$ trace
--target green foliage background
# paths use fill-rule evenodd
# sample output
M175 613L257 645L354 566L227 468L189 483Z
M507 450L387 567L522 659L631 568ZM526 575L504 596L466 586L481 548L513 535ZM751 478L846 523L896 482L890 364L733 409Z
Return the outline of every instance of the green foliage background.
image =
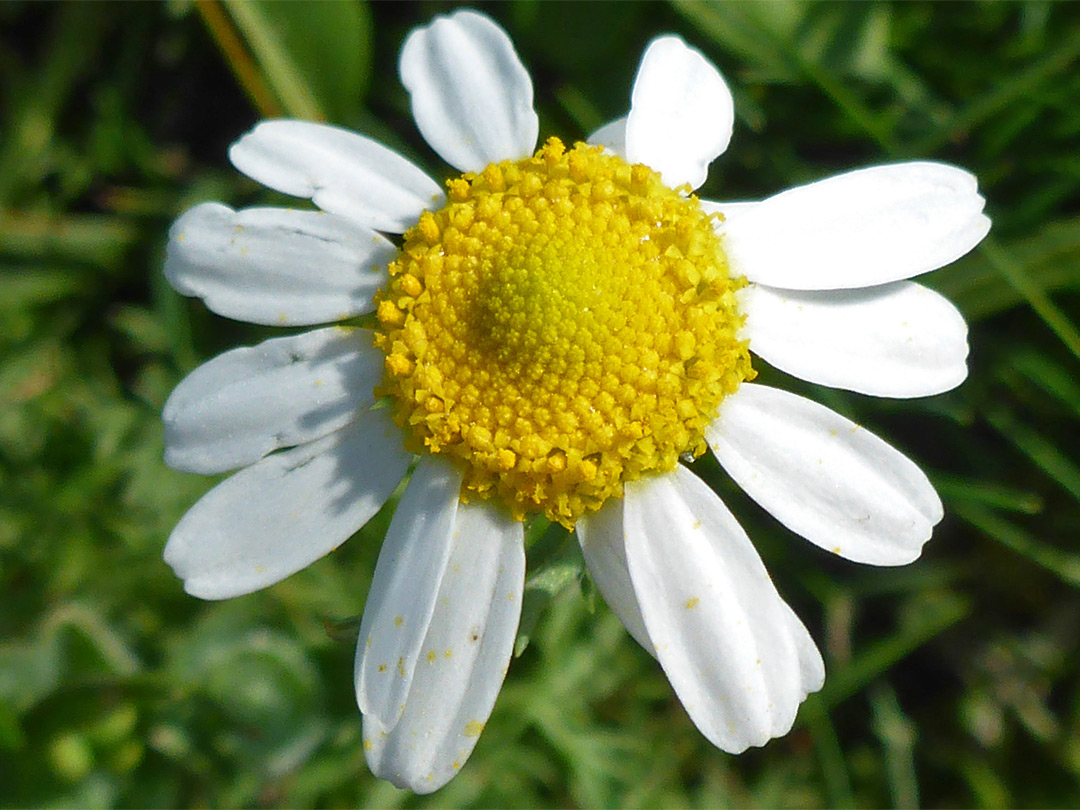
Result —
M265 592L217 604L190 599L160 557L171 526L213 481L172 472L163 466L159 409L180 376L219 351L268 336L265 330L225 321L169 290L160 274L166 227L185 207L211 198L244 205L273 199L228 167L225 147L266 114L320 118L374 135L442 177L447 170L416 134L396 72L397 51L408 30L452 6L441 3L0 4L0 804L103 807L212 806L1075 806L1080 796L1080 547L1080 4L540 3L480 4L507 28L534 77L542 133L574 139L624 111L641 50L658 33L676 31L720 66L735 93L738 118L731 151L715 164L702 196L748 200L859 165L924 157L955 162L978 174L996 227L975 253L924 280L957 302L971 325L971 377L954 393L921 401L876 400L781 381L863 422L923 464L944 496L947 515L919 562L899 570L871 569L836 560L785 532L704 459L696 466L744 522L779 585L825 651L826 689L806 702L791 735L737 758L711 748L689 723L654 661L634 644L589 587L571 537L534 530L524 645L472 760L447 789L423 799L374 780L364 766L351 680L353 640L346 618L360 613L389 509L333 555Z

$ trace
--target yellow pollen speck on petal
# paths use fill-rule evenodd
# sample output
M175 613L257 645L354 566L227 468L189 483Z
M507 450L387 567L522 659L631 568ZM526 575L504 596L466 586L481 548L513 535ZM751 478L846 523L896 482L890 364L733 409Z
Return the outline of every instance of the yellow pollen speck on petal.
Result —
M380 673L384 672L387 670L387 666L385 664L382 664L378 665L377 670Z
M394 617L393 621L395 628L399 628L403 625L404 621L402 616L398 615Z
M694 608L700 603L700 599L697 597L693 597L688 599L685 606L688 611Z
M485 727L485 723L474 721L469 721L464 728L464 735L467 737L476 737L480 735Z
M397 664L397 669L399 674L403 677L406 675L404 664L404 659L399 657Z
M426 658L429 664L433 664L436 659L436 655L434 651L428 651Z
M448 181L445 207L423 213L389 266L389 281L376 297L375 344L385 353L384 376L376 394L391 398L394 417L411 452L443 454L463 469L462 499L498 498L518 520L539 512L569 527L642 475L671 471L682 455L697 456L705 451L704 428L714 419L722 399L754 376L746 343L736 336L743 322L734 293L746 281L731 277L716 221L687 190L668 189L654 170L580 143L569 149L553 137L531 158L497 163Z

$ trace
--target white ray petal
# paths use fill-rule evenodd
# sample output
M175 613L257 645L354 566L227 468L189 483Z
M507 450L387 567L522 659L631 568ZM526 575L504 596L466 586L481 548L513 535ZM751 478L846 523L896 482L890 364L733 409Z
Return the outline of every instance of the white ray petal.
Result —
M947 391L959 385L967 376L967 326L957 308L939 294L913 282L903 281L859 290L792 291L751 284L737 292L740 308L747 318L742 336L750 340L750 349L777 368L811 382L877 396L902 398L926 396Z
M183 581L189 594L207 599L221 599L249 593L284 579L336 548L370 519L381 507L404 474L411 458L403 449L401 433L384 409L366 412L357 421L324 438L266 458L228 478L205 495L183 517L170 536L163 557Z
M266 186L286 194L311 199L319 208L371 229L392 233L403 233L417 222L423 210L441 208L445 197L438 184L408 160L380 143L353 132L329 125L295 120L272 120L260 123L231 146L228 156L238 170Z
M429 793L441 787L455 775L469 757L492 710L510 661L520 616L525 564L522 523L511 518L505 511L488 501L459 506L455 520L452 548L411 683L400 720L390 728L371 715L364 718L365 757L374 775L419 793Z
M801 694L800 701L810 694L819 691L824 684L825 676L825 669L823 660L820 652L805 626L794 611L784 602L783 606L789 631L795 643L800 665L800 684Z
M373 348L369 330L332 327L293 336L268 340L256 346L231 350L203 364L182 380L169 397L163 412L166 463L175 469L206 474L219 473L253 463L274 450L313 441L346 425L374 403L373 389L382 375L382 355Z
M795 394L756 384L744 383L722 402L717 419L706 430L707 441L725 470L753 498L784 525L824 549L853 561L881 565L901 565L915 560L943 513L941 502L926 476L911 460L873 434L827 408Z
M655 642L657 657L693 722L712 743L733 754L789 731L800 703L811 685L805 682L797 639L784 604L747 536L713 491L681 465L669 474L648 477L626 484L625 539L628 568L650 638Z
M438 16L427 26L415 29L409 36L402 49L399 66L401 80L410 93L413 116L422 135L443 159L462 171L480 171L489 163L530 156L535 149L539 129L537 116L533 108L533 89L531 80L505 31L485 15L464 9L448 16Z
M590 145L597 145L602 146L624 159L626 158L626 133L627 117L625 116L605 124L588 136L587 141Z
M660 173L665 184L672 188L688 183L695 189L706 180L709 164L726 149L732 135L734 112L732 96L720 73L700 52L688 46L677 36L669 35L655 38L645 51L632 91L631 109L626 124L626 156L630 163L644 163Z
M448 462L432 455L423 455L420 460L397 507L381 549L361 622L356 673L357 703L364 714L374 716L384 728L392 728L401 715L420 651L436 605L436 598L450 555L462 477L460 470Z
M642 647L655 656L654 646L648 635L627 566L625 546L624 515L625 498L610 499L599 511L581 517L577 522L575 528L589 573L607 604L621 621L627 630Z
M285 326L318 324L348 318L372 310L374 293L386 283L386 265L396 256L397 248L382 236L326 213L272 208L254 208L237 211L218 203L203 203L184 213L170 228L164 272L171 285L182 294L202 298L209 309L225 317L261 324Z
M971 174L953 166L929 162L910 162L871 167L842 174L777 194L727 223L723 229L724 247L734 273L762 284L789 289L816 290L868 287L908 278L942 267L967 253L988 233L990 221L982 212L985 203Z

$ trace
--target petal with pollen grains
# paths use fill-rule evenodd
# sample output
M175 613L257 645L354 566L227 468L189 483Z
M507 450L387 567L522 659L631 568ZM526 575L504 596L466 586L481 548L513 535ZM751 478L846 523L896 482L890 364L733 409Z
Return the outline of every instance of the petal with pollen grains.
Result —
M914 162L872 167L853 171L781 192L725 223L721 233L733 274L746 276L750 281L785 289L818 290L867 287L910 278L951 263L975 247L989 231L990 221L982 212L986 201L978 194L976 177L961 169L940 163Z
M382 545L361 622L355 680L359 707L364 714L374 717L383 728L392 728L401 715L425 637L436 607L437 596L453 546L454 524L462 478L461 471L446 460L427 454L421 456L395 512Z
M402 82L410 93L413 116L422 135L443 159L463 172L480 171L489 163L526 158L535 150L539 128L537 116L533 108L533 86L528 72L522 64L507 33L488 17L470 10L463 10L448 16L436 17L430 25L412 31L402 48L399 69Z
M376 716L364 716L365 757L374 775L422 794L440 788L455 775L469 757L492 710L510 661L520 616L525 564L522 524L491 501L459 505L454 523L452 548L410 686L400 719L389 729Z
M714 492L691 472L678 464L672 473L641 478L625 485L625 544L629 572L650 638L655 641L657 658L694 723L714 745L735 754L789 731L801 700L816 685L805 678L807 672L800 647L806 637L796 634L789 614L748 537Z
M633 87L630 113L627 119L625 136L627 160L632 163L644 163L661 174L664 183L672 189L687 183L695 189L706 180L709 164L726 149L731 137L734 118L734 107L731 93L717 69L698 51L689 47L678 37L669 35L654 39L646 49Z
M967 326L960 312L945 297L916 283L903 281L864 289L825 291L792 291L751 284L737 292L740 310L747 316L742 336L750 340L750 349L772 365L807 381L881 397L922 397L948 391L961 383L967 376Z
M271 208L254 208L237 211L218 203L203 203L185 212L170 228L164 272L171 285L182 294L202 298L210 310L222 316L259 324L285 326L310 325L345 319L372 310L374 293L387 281L386 266L398 252L392 243L382 236L325 213Z
M251 464L274 450L315 440L345 426L374 403L374 386L381 380L384 356L373 347L369 330L330 327L294 336L270 339L254 347L235 348L201 365L181 381L169 397L163 411L166 463L175 469L212 475Z
M400 432L384 409L366 412L355 422L322 439L268 457L226 479L201 498L180 521L167 542L164 557L192 595L207 599L222 599L249 593L280 581L332 551L368 521L380 509L406 471L411 457L402 449Z
M943 514L941 502L925 474L912 461L878 437L830 409L789 392L745 382L736 392L723 400L718 416L706 430L706 438L717 459L740 487L784 525L827 551L857 562L881 565L901 565L915 560Z
M231 146L228 156L236 168L253 179L282 193L311 199L319 208L368 228L389 233L403 233L415 224L424 210L440 208L445 198L438 184L408 160L380 143L353 132L328 125L294 120L271 120L260 123Z

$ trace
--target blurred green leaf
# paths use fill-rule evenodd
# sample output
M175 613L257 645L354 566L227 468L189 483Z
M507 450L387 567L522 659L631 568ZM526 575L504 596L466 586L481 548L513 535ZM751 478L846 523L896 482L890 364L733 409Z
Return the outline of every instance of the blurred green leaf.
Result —
M1045 292L1080 292L1080 218L1048 223L1034 234L1004 245L994 256L998 259L1005 251L1011 267L1020 268L1025 278ZM920 279L946 296L959 307L969 321L978 321L1023 304L1027 299L1017 286L1003 281L998 264L985 254L974 253L946 269Z
M139 235L137 226L129 220L103 215L80 215L58 216L35 214L13 214L0 211L0 255L25 259L62 260L106 266L114 265L133 244Z
M1033 275L1029 266L1013 256L1011 252L998 245L996 240L988 236L977 249L1020 295L1077 359L1080 359L1080 332L1059 307L1048 297L1046 288L1038 277ZM1073 278L1080 274L1080 266L1074 265L1069 268Z
M850 662L832 672L820 694L820 700L825 707L834 707L871 682L898 661L969 615L972 608L968 601L951 592L945 591L934 594L930 593L918 596L918 609L907 616L905 621L894 633L855 652Z
M8 95L1 123L5 131L0 141L0 213L21 188L37 188L53 167L59 142L54 136L63 107L77 88L80 79L95 59L94 44L110 23L109 18L77 4L70 4L54 15L44 34L49 46L41 50L41 61L30 74L21 74L8 69L6 79L19 78L18 91Z
M204 691L237 719L261 728L265 734L286 732L298 719L308 715L321 698L322 686L309 659L299 642L267 628L261 628L244 620L252 616L249 606L228 606L207 613L205 618L175 649L166 669L178 682L189 684Z
M1063 551L1047 544L1027 531L1011 523L988 509L971 504L957 504L954 508L957 514L977 528L987 536L999 542L1006 547L1050 571L1066 583L1074 587L1080 587L1080 555Z
M997 508L1029 514L1036 514L1044 508L1044 500L1038 494L1021 490L991 481L959 477L936 475L933 480L935 488L947 499L967 500Z
M0 750L16 751L26 745L26 737L20 725L15 708L9 703L5 697L0 697ZM0 667L4 664L3 658L5 653L0 648Z
M0 311L8 311L31 307L61 299L80 289L82 285L80 277L66 268L0 268Z
M803 720L810 730L826 787L829 807L852 808L856 806L845 756L835 728L825 709L824 703L820 697L811 695L802 707Z
M868 3L849 6L793 0L763 3L710 0L672 0L675 7L720 47L737 57L744 67L744 78L747 83L793 83L809 78L857 126L869 134L888 151L898 151L899 143L885 117L864 104L844 83L850 76L873 82L888 77L889 55L887 50L889 17L886 7Z
M356 0L309 0L303 3L273 2L269 0L226 0L225 6L247 42L268 84L276 94L288 116L315 121L345 121L353 118L360 106L370 78L372 36L370 14L365 4Z
M1021 376L1028 384L1033 385L1055 398L1080 418L1080 381L1064 366L1047 356L1039 353L1028 347L1023 347L1010 354L1007 365L1001 370L1002 377L1012 377L1014 372Z
M878 686L871 691L870 705L873 713L875 730L885 752L892 806L898 808L919 807L918 781L915 754L917 727L903 712L893 688Z
M971 787L978 806L988 808L1013 806L1014 802L1007 786L989 763L979 760L971 760L963 763L960 768L961 772Z
M527 647L541 615L552 599L580 580L583 572L583 565L577 545L562 526L553 524L542 518L536 518L530 528L527 543L529 550L529 564L532 571L526 578L523 595L522 612L514 649L514 658L520 657Z
M74 683L110 676L129 677L141 669L141 664L124 640L102 618L97 610L87 605L73 603L57 607L42 621L32 637L0 644L0 695L22 711L32 706L56 689L62 681Z
M1002 407L994 407L987 415L988 422L1049 476L1071 494L1080 503L1080 467L1051 439L1035 428L1027 424Z
M1062 37L1060 45L1040 57L1018 74L1009 77L1010 81L1004 81L994 85L981 95L969 101L955 113L945 125L937 128L915 147L915 153L922 154L933 152L945 145L949 140L968 133L974 128L1002 110L1016 104L1026 97L1030 97L1048 83L1057 83L1070 66L1080 58L1080 28L1073 28L1071 35Z
M710 0L673 0L674 7L718 45L739 60L746 82L791 83L803 78L802 63L818 64L837 76L858 76L865 79L879 79L887 61L889 14L886 6L866 3L851 7L794 0L776 0L772 2L714 2Z

